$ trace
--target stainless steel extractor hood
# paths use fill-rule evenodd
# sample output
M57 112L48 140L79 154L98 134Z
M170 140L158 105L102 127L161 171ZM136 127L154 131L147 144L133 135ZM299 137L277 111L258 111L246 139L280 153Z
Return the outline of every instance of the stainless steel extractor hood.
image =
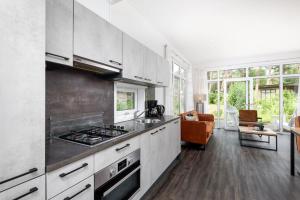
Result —
M110 75L119 74L121 73L121 69L120 69L100 63L87 59L77 56L74 55L73 58L73 66L76 68L101 74Z

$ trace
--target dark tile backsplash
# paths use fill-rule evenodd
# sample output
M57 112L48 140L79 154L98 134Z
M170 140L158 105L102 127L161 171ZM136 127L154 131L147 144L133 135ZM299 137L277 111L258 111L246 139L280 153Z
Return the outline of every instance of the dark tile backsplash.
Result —
M63 118L67 118L70 116L74 116L86 113L99 113L103 114L103 119L104 123L113 123L114 119L114 82L111 80L106 80L99 75L70 68L56 67L47 63L46 78L46 128L48 135L50 130L49 123L49 118L52 116Z

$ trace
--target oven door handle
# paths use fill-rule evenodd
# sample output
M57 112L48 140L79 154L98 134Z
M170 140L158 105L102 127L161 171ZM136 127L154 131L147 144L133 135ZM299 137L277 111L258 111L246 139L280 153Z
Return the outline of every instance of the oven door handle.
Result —
M140 170L140 166L138 167L127 175L122 179L114 185L108 190L103 193L103 197L107 196L110 192L111 192L121 184L133 174L139 170Z

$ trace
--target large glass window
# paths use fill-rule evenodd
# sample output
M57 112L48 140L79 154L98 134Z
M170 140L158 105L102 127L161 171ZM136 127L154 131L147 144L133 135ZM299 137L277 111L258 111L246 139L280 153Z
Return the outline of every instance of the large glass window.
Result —
M300 74L300 64L286 64L284 65L283 66L283 74Z
M291 120L293 116L297 114L296 112L297 110L297 101L299 93L299 84L300 78L298 77L287 77L283 79L283 128L288 130L288 128L291 124Z
M258 116L262 118L262 122L267 126L268 126L274 130L278 130L279 128L279 118L280 120L279 113L280 98L279 91L279 78L257 78L253 80L253 88L249 92L253 92L253 109L257 110L258 114Z
M218 71L211 71L207 73L207 79L210 80L214 80L218 79Z
M213 82L208 84L208 102L209 110L209 114L213 114L215 117L216 119L218 115L218 84L217 82Z
M208 86L208 112L215 115L220 128L225 127L222 123L226 117L224 117L227 112L227 108L223 107L226 105L233 106L237 109L254 109L258 111L258 115L262 118L263 123L274 130L279 130L281 128L287 130L293 125L292 118L295 116L300 114L300 103L298 95L300 94L300 61L299 63L285 64L278 64L244 67L246 68L219 70L215 70L207 72ZM227 94L226 98L226 102L224 102L224 97L225 93ZM281 109L280 105L284 105ZM236 110L236 115L239 113ZM244 98L246 93L246 99Z
M267 66L251 67L249 69L249 77L262 76L279 75L280 71L279 65L275 65L273 66Z
M173 109L174 114L178 114L177 115L180 113L180 78L179 78L175 76L173 82Z
M173 63L173 105L173 112L175 115L179 115L181 113L185 111L185 100L186 92L185 94L186 88L186 79L185 81L186 74L186 70L182 67L175 63Z
M221 70L220 73L220 79L236 78L245 77L246 77L246 68L239 68L241 69L237 69Z

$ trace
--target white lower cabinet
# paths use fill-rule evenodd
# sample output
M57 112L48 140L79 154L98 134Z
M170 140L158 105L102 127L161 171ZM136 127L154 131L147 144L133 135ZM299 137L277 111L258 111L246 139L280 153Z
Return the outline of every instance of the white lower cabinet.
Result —
M94 166L95 172L96 172L106 167L125 156L134 151L140 148L140 137L134 137L130 139L113 146L99 152L94 155L94 159L95 163L94 162L95 168Z
M180 120L178 119L162 126L145 133L141 135L141 189L140 196L144 195L147 191L152 185L169 166L177 156L180 152Z
M0 193L0 199L3 200L11 200L15 199L30 200L45 200L45 176L41 176L21 184L9 189L4 191Z
M66 200L70 199L79 200L93 200L94 198L94 176L90 176L90 177L78 183L62 193L50 199L53 200Z
M170 159L173 160L176 158L181 151L181 140L180 123L180 119L174 121L169 124L169 130L168 135L169 133L169 139L173 145L170 145L169 147L171 152L170 155Z
M49 173L47 173L47 199L49 199L66 190L81 181L94 174L94 163L93 156L89 156L89 157L83 159L75 162L56 170Z
M152 175L152 165L153 159L156 157L152 154L151 149L151 142L150 142L152 135L159 129L154 129L154 130L147 132L141 135L141 194L143 194L149 189L153 182Z

